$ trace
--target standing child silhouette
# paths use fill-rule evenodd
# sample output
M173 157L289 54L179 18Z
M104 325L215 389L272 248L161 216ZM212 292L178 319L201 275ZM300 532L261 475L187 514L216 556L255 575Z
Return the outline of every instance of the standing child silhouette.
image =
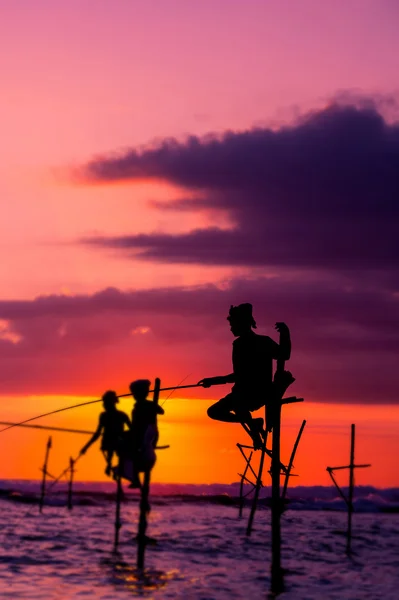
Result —
M151 383L149 380L136 380L130 384L130 390L135 400L132 412L131 437L134 450L138 453L139 462L145 461L147 455L151 455L156 446L159 436L157 424L157 415L164 415L164 410L159 405L147 399Z
M108 391L102 396L104 411L100 415L97 429L87 444L81 449L80 454L85 454L89 447L102 435L101 449L105 457L107 465L105 471L105 475L111 475L112 465L112 459L114 454L118 449L120 443L123 436L124 426L130 427L131 424L128 416L123 412L116 409L116 405L119 401L115 391Z
M132 423L129 431L124 437L124 441L121 454L123 476L131 481L130 488L142 487L139 477L139 473L149 471L152 469L156 461L155 449L159 435L157 425L157 415L164 414L164 409L154 402L146 399L149 393L151 382L145 379L135 381L130 384L129 388L135 400L132 412Z

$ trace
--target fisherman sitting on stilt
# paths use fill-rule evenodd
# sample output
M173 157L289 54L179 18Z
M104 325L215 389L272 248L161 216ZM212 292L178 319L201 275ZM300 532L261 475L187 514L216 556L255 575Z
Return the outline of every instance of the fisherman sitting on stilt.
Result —
M105 471L105 475L111 475L112 469L112 459L115 452L117 451L122 439L124 431L124 424L129 428L131 424L129 418L124 412L117 410L116 405L119 401L115 391L107 391L102 397L104 411L100 415L97 429L87 444L81 449L80 454L83 455L94 442L102 435L101 448L106 460L107 465Z
M279 396L281 398L286 389L294 380L293 376L287 370L277 374L273 382L273 359L280 360L289 360L291 351L290 331L285 323L276 323L275 327L280 334L280 343L278 344L268 336L258 335L252 330L256 328L256 323L252 315L252 305L248 303L237 306L231 306L227 319L230 323L230 330L237 339L233 341L233 373L228 375L203 379L198 383L206 388L216 384L235 383L230 393L208 408L207 414L210 418L221 421L239 423L247 426L253 441L254 449L262 448L263 418L253 419L251 413L266 405L272 407L274 399ZM266 425L266 431L272 430L272 420L269 416L268 408L268 421Z
M135 402L132 412L132 424L129 432L125 434L123 448L121 453L122 471L122 476L131 481L130 488L142 487L139 477L139 473L149 471L152 469L156 461L155 449L159 435L157 425L157 415L164 414L164 409L152 401L147 399L149 393L151 382L148 380L137 380L131 383L129 387Z

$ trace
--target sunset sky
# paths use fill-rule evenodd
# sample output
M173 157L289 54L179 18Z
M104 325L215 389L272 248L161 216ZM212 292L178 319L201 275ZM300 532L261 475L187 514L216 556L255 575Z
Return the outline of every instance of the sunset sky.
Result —
M333 2L314 0L201 0L121 0L117 2L21 0L4 5L0 22L1 71L0 120L1 277L0 318L0 421L19 421L62 406L100 397L107 388L126 394L131 379L160 377L165 387L231 372L231 334L226 317L231 303L252 302L259 333L277 338L273 323L284 320L291 329L293 349L289 367L297 379L289 392L305 398L305 403L283 408L283 457L287 457L303 418L308 420L295 464L299 485L330 485L325 466L348 461L350 424L358 424L357 462L371 462L373 467L357 475L357 481L383 487L399 485L396 455L399 451L399 242L399 3L394 0L352 0ZM175 392L164 406L166 414L160 420L161 442L172 447L159 454L153 480L165 482L233 482L241 466L235 443L246 439L239 426L218 424L206 418L207 407L230 390L228 386ZM48 433L15 428L0 435L3 457L0 478L37 478ZM45 418L37 423L95 430L100 404ZM60 472L88 438L55 432L50 470ZM96 447L79 464L78 479L104 480L104 464ZM119 407L130 414L132 402L124 399Z

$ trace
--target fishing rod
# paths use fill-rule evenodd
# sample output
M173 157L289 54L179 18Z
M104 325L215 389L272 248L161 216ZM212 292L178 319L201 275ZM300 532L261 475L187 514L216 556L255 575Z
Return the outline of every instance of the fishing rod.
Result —
M25 425L25 424L38 419L58 413L76 408L100 402L102 401L102 398L94 400L85 402L58 409L30 418L18 423L8 425L8 426L0 430L0 433L4 432L14 427ZM163 388L159 391L173 391L177 389L183 389L199 387L203 387L203 384L192 384L188 385L173 387ZM128 393L117 396L119 398L129 397L133 394ZM155 390L150 390L150 393L154 391Z
M162 408L176 389L181 389L183 386L180 385L192 374L190 373L184 377L179 383L168 395L161 405Z
M89 431L76 429L72 429L52 426L48 426L34 425L23 424L8 422L4 422L0 421L0 425L8 425L14 427L19 427L32 428L49 431L59 431L69 433L83 434L87 435L91 435L95 432Z

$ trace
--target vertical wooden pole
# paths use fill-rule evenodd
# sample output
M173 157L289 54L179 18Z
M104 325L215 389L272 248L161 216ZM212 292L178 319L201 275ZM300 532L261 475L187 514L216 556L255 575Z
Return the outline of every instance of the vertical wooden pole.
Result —
M68 488L68 502L67 507L68 505L68 510L72 510L73 507L72 500L73 478L74 474L74 460L71 456L70 459L69 477Z
M146 541L147 519L147 515L149 503L150 472L149 470L144 473L144 477L143 484L141 490L140 510L140 514L138 536L138 543L137 566L140 570L144 568L144 564Z
M242 453L245 458L246 462L246 466L244 471L242 475L241 474L240 491L240 495L239 514L239 518L242 518L242 515L244 503L244 482L246 478L246 473L247 473L253 453L251 450L249 457L248 459L242 451Z
M144 478L141 490L140 511L138 534L138 543L137 566L140 570L144 568L144 563L146 540L147 518L147 514L149 511L150 476L150 470L144 473ZM155 382L153 396L153 401L157 406L159 399L159 395L161 382L159 378L155 378Z
M271 462L272 494L271 504L272 522L271 530L272 536L272 551L271 574L271 590L273 594L280 594L283 590L283 578L281 564L281 523L280 519L281 515L280 480L281 465L280 462L280 444L281 422L281 397L278 396L275 400L275 405L273 411L272 456ZM277 362L276 374L284 373L285 361L280 358ZM281 342L281 334L280 336L280 344Z
M118 473L116 481L117 486L116 501L115 527L114 536L114 553L116 553L118 548L119 540L119 532L122 525L120 517L120 511L122 495L122 486L121 479L120 470L118 467Z
M240 490L239 509L239 518L242 518L242 514L244 502L243 493L244 479L244 475L242 475L240 485Z
M283 590L283 581L281 565L281 526L280 522L281 512L280 485L280 442L281 420L281 406L280 399L277 399L274 409L273 424L272 451L271 469L272 485L272 497L271 501L272 523L272 552L271 575L271 589L274 594L280 594Z
M48 463L49 455L50 450L52 446L52 440L51 436L49 436L46 448L45 458L42 471L42 475L41 494L39 508L40 513L42 513L46 488L46 479Z
M353 501L354 475L354 464L355 442L355 424L351 424L351 446L350 453L349 476L349 483L348 506L348 518L347 541L347 548L346 550L347 554L351 554L351 547L352 525Z
M282 511L284 508L284 503L287 491L290 476L297 449L307 420L303 420L300 429L293 447L289 463L288 464L284 482L283 490L281 498L282 502Z

